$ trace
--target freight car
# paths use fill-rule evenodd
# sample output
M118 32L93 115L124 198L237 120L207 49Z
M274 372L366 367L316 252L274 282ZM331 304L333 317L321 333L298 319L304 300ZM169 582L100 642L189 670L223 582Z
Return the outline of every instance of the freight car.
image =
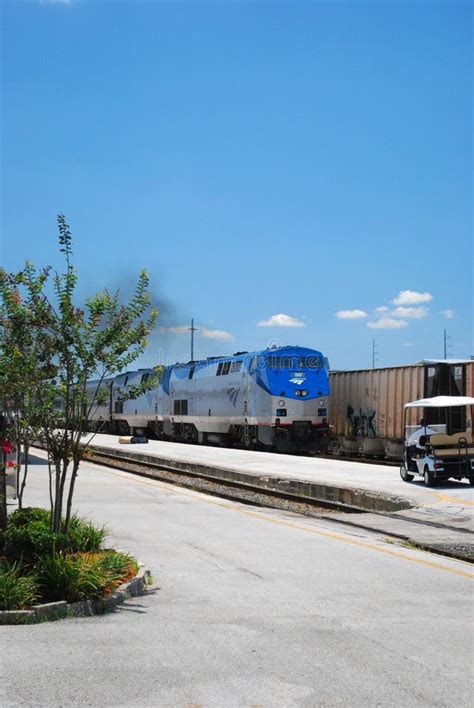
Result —
M135 400L123 400L123 393L152 375L153 370L146 369L125 373L101 385L108 387L107 401L93 413L93 423L97 429L115 433L145 434L162 439L224 445L241 445L247 448L275 449L290 452L315 452L325 450L328 442L329 363L320 351L301 347L286 346L251 353L243 352L227 357L219 357L169 366L164 369L160 384ZM91 381L88 390L92 393L98 383Z
M440 360L430 359L406 366L348 371L331 371L330 376L331 393L329 403L331 434L331 453L338 455L401 459L404 451L403 406L409 401L443 395L452 396L474 396L474 360ZM416 417L424 417L427 423L444 425L448 434L472 429L473 409L460 406L447 409L442 408L422 411L410 410L408 425L417 425Z

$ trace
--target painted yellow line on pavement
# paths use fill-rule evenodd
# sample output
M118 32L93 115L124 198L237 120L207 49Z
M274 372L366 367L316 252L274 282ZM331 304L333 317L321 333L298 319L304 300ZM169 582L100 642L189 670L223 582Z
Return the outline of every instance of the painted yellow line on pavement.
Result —
M123 471L103 467L99 465L94 465L97 469L126 478L133 477L135 482L144 485L163 488L167 491L189 496L211 505L222 508L277 525L302 531L318 536L341 542L358 547L378 552L386 555L440 570L462 577L474 580L474 573L456 568L423 558L416 557L407 553L386 548L354 539L340 533L315 529L296 523L275 518L228 503L219 501L214 498L208 498L205 493L197 492L173 485L168 484L159 480L145 479ZM422 554L423 551L416 551ZM463 561L456 561L463 564Z
M465 506L466 505L474 507L474 502L472 501L462 499L455 497L450 496L439 492L430 491L428 493L440 499L438 500L451 502L461 506Z

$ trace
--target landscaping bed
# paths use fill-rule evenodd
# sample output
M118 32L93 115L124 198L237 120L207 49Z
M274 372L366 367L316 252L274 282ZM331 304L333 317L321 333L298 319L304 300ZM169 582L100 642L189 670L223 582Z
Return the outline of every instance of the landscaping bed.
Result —
M130 596L144 593L149 579L149 572L130 555L113 549L103 548L107 533L105 527L97 527L87 520L76 516L71 518L67 532L53 533L50 529L50 511L38 508L27 508L15 511L9 517L7 529L0 534L1 553L0 564L0 623L35 622L69 616L85 616L105 611Z

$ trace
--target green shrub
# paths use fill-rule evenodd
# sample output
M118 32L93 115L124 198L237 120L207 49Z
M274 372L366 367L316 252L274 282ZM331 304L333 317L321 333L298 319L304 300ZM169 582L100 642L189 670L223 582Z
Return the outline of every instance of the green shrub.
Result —
M38 599L39 595L35 576L25 574L21 565L17 563L12 563L2 562L0 565L0 610L17 610L31 606Z
M44 601L66 600L71 603L81 600L98 598L107 590L111 589L119 579L118 573L102 568L100 559L94 554L83 554L67 555L63 553L55 552L39 560L36 566L39 584Z
M10 526L19 527L24 526L37 521L43 522L46 526L50 527L51 512L46 509L35 507L27 507L22 509L18 509L12 512L8 517L8 525Z
M108 534L107 529L103 526L95 526L90 520L80 518L75 513L70 520L68 535L68 549L72 552L93 552L101 549L104 541Z
M75 515L71 516L68 534L50 532L50 512L44 509L36 508L26 508L13 512L9 517L9 524L3 535L3 550L8 560L14 561L18 560L27 565L33 565L37 558L50 554L54 551L75 552L99 551L107 535L105 527L94 526L92 522Z
M106 551L100 559L100 563L103 570L116 576L121 581L127 578L135 576L138 570L138 565L136 560L132 556L116 551Z
M67 544L67 538L62 534L56 534L50 531L49 524L45 524L44 521L38 520L19 526L9 525L4 533L4 551L6 558L10 561L20 561L24 564L30 566L40 557L51 554L56 549L63 549Z

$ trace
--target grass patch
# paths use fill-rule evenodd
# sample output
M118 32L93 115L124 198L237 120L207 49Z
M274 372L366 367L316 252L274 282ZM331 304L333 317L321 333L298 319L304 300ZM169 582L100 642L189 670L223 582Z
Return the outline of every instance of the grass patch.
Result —
M32 605L38 598L40 594L38 589L36 576L30 574L26 574L24 569L19 563L9 563L4 561L0 563L0 610L19 610L24 609Z

